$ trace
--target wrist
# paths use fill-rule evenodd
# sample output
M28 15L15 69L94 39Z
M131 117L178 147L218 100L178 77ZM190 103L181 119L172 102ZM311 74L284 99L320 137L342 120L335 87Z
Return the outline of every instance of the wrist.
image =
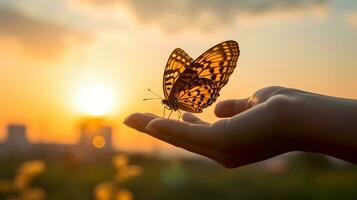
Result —
M287 134L290 142L295 150L304 151L327 154L338 157L342 155L347 155L352 152L356 152L357 133L357 129L355 121L357 113L357 102L353 100L338 98L300 91L296 91L291 97L290 122Z

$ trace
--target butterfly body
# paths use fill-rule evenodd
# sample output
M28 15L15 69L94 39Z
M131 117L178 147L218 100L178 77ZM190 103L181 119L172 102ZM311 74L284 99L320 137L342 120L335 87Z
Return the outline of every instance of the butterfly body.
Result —
M194 60L185 52L181 49L178 48L173 51L169 58L164 72L163 81L163 87L165 98L161 101L168 109L176 111L181 110L190 112L199 113L205 108L214 103L219 95L220 90L228 81L230 75L232 74L239 56L239 50L238 43L234 41L226 41L215 46L208 50L195 60Z
M167 106L168 109L176 111L179 109L177 99L173 98L175 99L164 99L163 98L162 103Z

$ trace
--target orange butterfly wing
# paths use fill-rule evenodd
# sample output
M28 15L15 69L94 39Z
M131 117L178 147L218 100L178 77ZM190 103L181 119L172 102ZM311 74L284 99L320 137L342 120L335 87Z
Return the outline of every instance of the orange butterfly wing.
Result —
M178 107L182 110L193 112L202 112L202 109L207 107L216 101L220 90L228 81L235 68L240 52L238 43L234 41L225 41L209 49L188 66L175 80L173 87L169 96L169 99L176 98L178 102Z
M231 41L226 41L219 44L211 48L204 53L195 60L190 66L190 70L196 71L199 78L204 78L211 79L216 85L219 90L228 82L230 76L233 72L236 66L237 61L239 57L240 53L239 47L237 42L230 40Z
M179 77L188 67L194 60L183 50L179 48L176 48L171 54L166 65L163 76L163 86L164 94L165 98L168 98L176 82Z
M182 110L191 112L198 113L202 112L202 109L207 107L214 103L219 95L219 90L216 86L212 80L204 78L197 78L193 79L182 79L178 80L177 84L185 85L179 89L179 87L175 87L175 97L178 101L178 108Z

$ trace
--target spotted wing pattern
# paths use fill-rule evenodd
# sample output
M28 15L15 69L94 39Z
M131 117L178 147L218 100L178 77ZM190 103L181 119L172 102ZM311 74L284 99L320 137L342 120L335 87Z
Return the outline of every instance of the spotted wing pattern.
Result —
M178 108L185 111L198 113L215 102L219 94L220 89L227 83L236 66L240 51L239 48L238 43L234 41L227 41L212 47L195 60L191 59L182 49L175 49L171 55L164 73L164 88L165 98L177 103Z
M174 98L177 99L179 109L190 112L198 113L202 112L202 109L207 107L214 103L219 95L219 90L216 86L212 80L204 78L197 78L193 79L179 79L175 84L180 84L184 87L174 87Z
M211 48L204 53L193 62L190 66L190 70L196 71L199 78L204 78L211 79L219 90L228 82L230 76L233 72L236 66L237 61L240 53L239 47L237 42L233 41L227 41L219 44Z
M194 60L183 50L179 48L176 48L171 54L169 58L166 66L164 71L163 80L163 87L165 98L168 98L170 94L175 83L179 77L188 67Z

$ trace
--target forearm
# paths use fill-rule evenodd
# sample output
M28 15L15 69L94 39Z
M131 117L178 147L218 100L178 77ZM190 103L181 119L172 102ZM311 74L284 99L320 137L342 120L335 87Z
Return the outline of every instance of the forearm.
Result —
M294 97L296 117L293 127L294 127L293 135L292 139L300 138L296 140L299 150L322 153L334 156L346 160L357 163L357 100L352 100L332 97L309 93L301 92Z

